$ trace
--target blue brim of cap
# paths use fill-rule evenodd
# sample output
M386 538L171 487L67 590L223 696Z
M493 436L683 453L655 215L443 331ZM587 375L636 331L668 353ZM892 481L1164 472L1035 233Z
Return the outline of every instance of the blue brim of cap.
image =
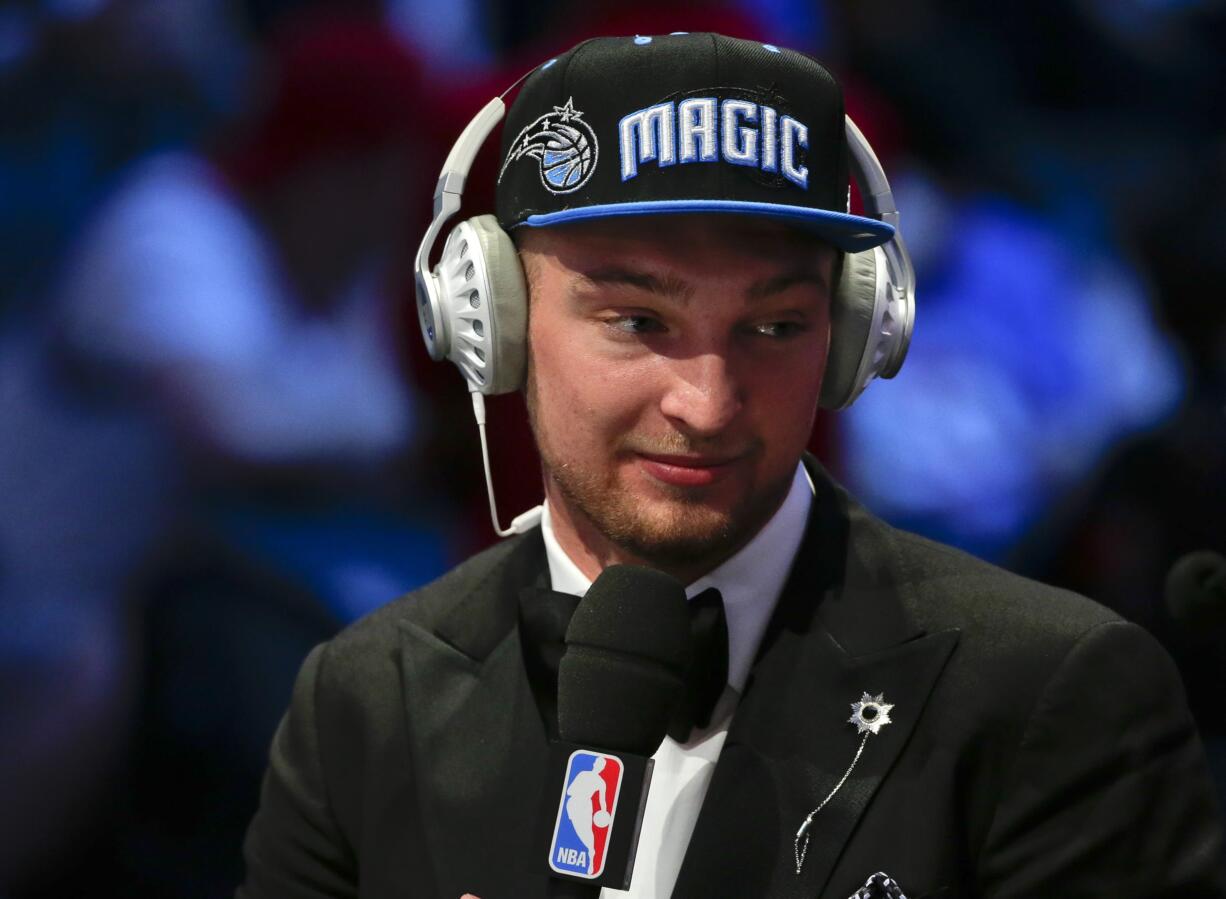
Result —
M888 242L896 232L892 225L875 219L838 212L791 205L729 200L694 199L647 201L585 206L529 216L520 224L532 227L546 227L565 223L618 216L696 213L725 213L762 216L790 221L814 233L841 250L855 252L870 249Z

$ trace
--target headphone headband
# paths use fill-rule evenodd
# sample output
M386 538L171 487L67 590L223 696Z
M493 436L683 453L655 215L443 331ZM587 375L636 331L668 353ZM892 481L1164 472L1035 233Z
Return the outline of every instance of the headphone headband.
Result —
M422 331L429 355L434 361L443 361L451 336L445 332L447 322L439 307L437 279L429 267L429 259L443 227L461 208L462 196L467 177L477 154L493 130L505 116L506 106L502 96L497 96L488 102L470 121L452 147L445 161L435 188L433 218L422 239L414 263L414 273L418 313Z

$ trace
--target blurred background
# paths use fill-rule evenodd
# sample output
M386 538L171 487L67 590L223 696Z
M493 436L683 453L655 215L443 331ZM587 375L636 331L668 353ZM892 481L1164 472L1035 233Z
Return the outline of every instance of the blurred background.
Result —
M829 467L881 516L1026 574L1087 594L1155 632L1179 662L1220 783L1226 783L1223 627L1184 627L1162 603L1165 574L1189 550L1226 548L1226 133L1226 3L1209 0L910 0L745 0L738 2L503 0L10 0L0 7L0 897L228 897L243 874L240 850L274 730L305 652L355 619L492 542L469 403L457 373L427 362L411 308L410 259L429 217L432 186L450 143L477 108L533 66L589 35L714 30L815 52L843 79L848 107L890 173L918 275L919 318L909 359L898 381L874 385L850 412L821 418L812 445ZM505 520L540 500L522 401L512 396L491 403L494 475ZM483 153L470 183L466 212L491 210L494 152Z

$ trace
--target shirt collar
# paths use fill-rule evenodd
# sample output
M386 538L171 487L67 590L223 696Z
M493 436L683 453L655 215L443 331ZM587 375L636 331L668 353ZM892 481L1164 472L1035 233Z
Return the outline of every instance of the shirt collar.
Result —
M687 597L692 597L710 587L718 588L723 598L729 634L729 684L738 692L742 691L763 633L784 586L803 537L814 493L812 482L802 464L798 464L789 492L779 509L749 543L711 572L686 587ZM553 590L582 596L592 584L561 547L555 536L549 505L546 501L542 514L541 527Z

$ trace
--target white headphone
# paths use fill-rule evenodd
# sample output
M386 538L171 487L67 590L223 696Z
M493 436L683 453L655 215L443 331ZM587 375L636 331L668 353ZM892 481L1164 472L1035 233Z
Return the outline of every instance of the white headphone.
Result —
M494 529L502 536L525 531L539 521L540 506L516 518L509 530L499 526L490 477L483 396L511 392L522 387L526 368L527 290L522 266L512 240L492 215L476 215L451 229L438 264L431 270L428 261L444 226L460 208L464 184L477 153L506 113L504 98L516 85L491 100L467 125L447 156L434 193L434 217L420 244L414 266L418 314L427 350L434 361L448 359L459 367L469 385L480 433ZM870 145L849 117L845 117L846 140L851 154L850 174L859 188L867 216L893 225L895 234L884 246L845 254L841 277L832 294L830 350L818 405L834 410L847 408L874 378L894 378L906 357L914 322L915 275L898 223L899 216L886 175Z

